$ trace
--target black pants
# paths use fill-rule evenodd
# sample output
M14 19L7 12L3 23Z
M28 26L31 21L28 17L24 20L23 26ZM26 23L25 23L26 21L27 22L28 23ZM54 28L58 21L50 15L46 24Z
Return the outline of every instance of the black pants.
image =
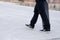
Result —
M50 24L48 16L47 17L44 5L44 2L39 2L41 3L36 3L34 10L34 14L30 23L31 26L34 26L36 24L38 17L39 13L40 14L44 25L43 24L43 29L50 30Z

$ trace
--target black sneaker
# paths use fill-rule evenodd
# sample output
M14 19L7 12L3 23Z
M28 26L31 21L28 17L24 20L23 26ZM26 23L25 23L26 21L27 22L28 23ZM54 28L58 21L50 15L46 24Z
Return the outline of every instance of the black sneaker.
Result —
M34 29L34 26L33 26L26 24L24 24L30 28Z
M39 31L45 31L43 32L51 31L49 30L48 30L43 29Z

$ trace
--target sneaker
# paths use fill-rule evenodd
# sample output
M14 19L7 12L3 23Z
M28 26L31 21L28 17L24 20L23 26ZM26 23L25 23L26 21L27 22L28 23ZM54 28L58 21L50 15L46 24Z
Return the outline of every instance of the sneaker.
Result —
M41 29L43 30L39 30L42 31L46 32L47 31L51 31L49 30Z
M34 26L33 26L26 24L24 24L30 28L34 29Z

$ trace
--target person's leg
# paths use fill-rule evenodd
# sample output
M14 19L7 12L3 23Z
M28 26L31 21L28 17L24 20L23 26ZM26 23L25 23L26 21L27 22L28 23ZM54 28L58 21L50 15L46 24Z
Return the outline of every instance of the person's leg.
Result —
M30 22L30 25L34 27L37 21L39 13L38 10L37 3L34 9L34 14Z
M43 28L43 29L48 30L50 30L50 23L48 18L45 12L43 10L40 14L43 22L44 23Z
M48 18L49 21L49 12L48 5L47 1L44 1L44 5L46 14ZM45 25L43 21L42 22L43 27Z
M29 28L34 28L35 25L37 21L39 13L38 14L38 10L37 3L34 9L34 14L30 22L30 24L27 24L25 25L31 27Z
M40 12L39 10L43 23L44 23L43 29L48 30L50 30L50 23L47 15L46 14L44 4L44 2L41 2L41 4L39 4L39 8Z

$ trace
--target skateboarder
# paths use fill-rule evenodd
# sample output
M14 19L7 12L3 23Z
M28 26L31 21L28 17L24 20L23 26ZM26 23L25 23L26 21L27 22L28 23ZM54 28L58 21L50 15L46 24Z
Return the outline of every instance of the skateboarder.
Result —
M31 20L30 24L26 24L27 27L28 25L28 27L33 29L37 21L38 17L39 13L40 14L43 22L43 29L39 31L50 31L50 25L49 18L48 9L46 9L48 6L46 8L45 4L47 4L48 5L46 1L47 0L36 0L36 4L34 10L34 14Z

